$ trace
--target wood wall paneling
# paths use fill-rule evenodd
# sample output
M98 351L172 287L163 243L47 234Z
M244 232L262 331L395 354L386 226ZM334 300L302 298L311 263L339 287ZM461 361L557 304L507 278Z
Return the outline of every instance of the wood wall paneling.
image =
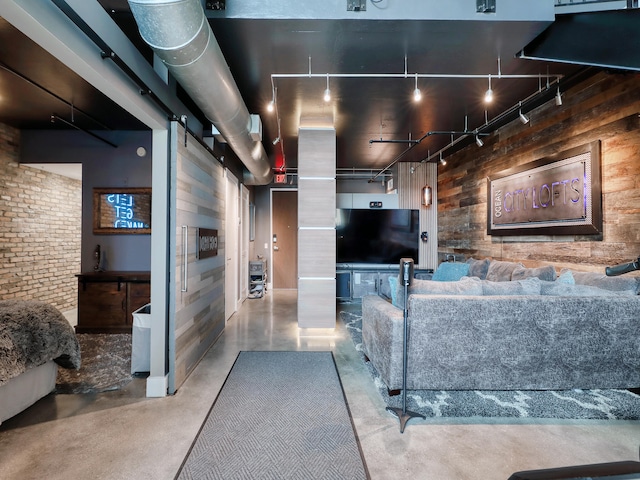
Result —
M438 183L438 239L440 256L450 253L481 258L485 257L522 262L528 266L551 264L557 267L603 272L605 266L634 260L640 253L640 130L640 76L634 75L599 73L593 77L563 93L563 106L557 106L551 101L527 113L531 120L526 126L515 120L486 138L484 147L480 148L473 144L447 158L447 165L440 168ZM601 142L603 233L599 235L492 237L486 234L486 177L596 140Z
M302 193L299 197L298 225L300 228L313 227L331 227L335 226L336 204L336 180L328 178L310 179L312 178L300 178L298 182L298 188Z
M195 139L189 138L186 148L183 142L178 142L176 205L176 249L175 270L176 274L175 291L175 325L174 329L175 345L175 389L180 386L224 329L224 210L225 204L224 199L225 183L222 166ZM196 260L196 227L217 229L219 237L218 256L200 260ZM183 267L183 242L182 225L188 225L187 250L187 292L181 291ZM178 138L183 138L184 130L179 126Z
M323 128L314 129L300 128L298 144L298 252L299 256L298 269L298 325L302 328L335 328L335 303L336 299L335 258L336 241L335 234L336 184L336 146L335 129Z
M336 234L335 229L301 229L299 232L299 243L300 247L298 259L299 259L299 274L300 278L313 277L331 278L335 277L336 252L335 241Z
M336 308L336 283L335 279L300 279L298 285L298 326L301 328L335 328Z

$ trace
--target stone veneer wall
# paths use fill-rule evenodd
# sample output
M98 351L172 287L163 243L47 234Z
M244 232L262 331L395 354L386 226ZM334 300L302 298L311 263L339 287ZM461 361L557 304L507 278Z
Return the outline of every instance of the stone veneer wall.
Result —
M0 122L0 299L29 299L45 301L64 312L77 306L77 281L74 275L80 271L82 185L79 181L19 164L20 148L20 131Z
M600 73L563 93L563 106L556 106L553 100L526 114L532 119L525 126L516 119L485 139L482 149L474 144L447 158L447 165L438 167L438 240L441 259L447 254L456 254L456 259L471 256L520 261L529 266L552 264L557 267L602 272L605 266L635 260L640 252L640 77L635 74L610 74ZM603 231L601 235L508 237L487 236L487 177L516 166L522 165L597 140L601 141L602 195Z

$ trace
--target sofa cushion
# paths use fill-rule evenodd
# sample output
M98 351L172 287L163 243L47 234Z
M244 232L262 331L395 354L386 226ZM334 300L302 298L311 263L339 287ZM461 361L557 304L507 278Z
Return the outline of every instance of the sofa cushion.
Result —
M486 258L481 260L470 258L466 261L469 265L469 269L468 276L480 278L481 280L485 279L487 274L490 262L490 259Z
M541 294L549 296L582 296L586 297L601 296L632 296L636 294L629 290L623 290L617 291L605 289L589 285L574 285L563 283L556 281L552 282L546 281L541 281Z
M402 308L398 303L397 290L398 292L398 285L399 281L398 276L392 275L388 277L388 280L390 288L391 299L391 303L395 306Z
M489 265L488 272L487 270L486 280L497 282L504 281L510 281L512 273L517 267L524 267L521 263L510 262L506 261L498 261L492 260Z
M482 281L482 285L483 295L487 296L498 295L540 295L541 291L540 279L536 277L531 277L525 279L506 282L495 282L487 280Z
M443 262L438 266L431 279L434 281L458 281L463 277L468 275L470 266L466 263L452 262Z
M572 285L575 285L575 280L570 270L563 270L561 274L557 277L556 281L560 283Z
M557 275L554 267L550 265L536 268L516 267L513 271L511 276L511 280L520 280L533 277L537 277L541 280L550 281L556 280Z
M450 282L427 280L420 280L414 279L408 289L408 294L447 295L473 295L482 296L482 285L480 279L469 277L463 277L458 281ZM400 308L404 308L404 287L399 280L396 295L396 306Z
M634 294L640 294L640 277L620 276L609 277L604 274L593 272L586 272L564 269L562 269L561 274L566 271L570 271L577 285L585 285L597 287L603 289L614 291L624 291L631 292Z

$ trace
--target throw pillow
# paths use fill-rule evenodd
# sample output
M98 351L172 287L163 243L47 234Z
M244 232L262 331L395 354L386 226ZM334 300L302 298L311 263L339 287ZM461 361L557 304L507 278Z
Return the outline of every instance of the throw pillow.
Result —
M640 294L640 277L631 277L619 276L609 277L604 274L593 272L585 272L570 270L572 275L575 280L575 284L592 286L612 291L624 291L631 292L634 294ZM561 273L567 271L563 269Z
M472 259L474 258L470 258L466 261L469 265L469 269L468 276L473 277L477 277L482 280L486 278L490 263L490 259L486 258L482 260Z
M390 288L391 298L392 305L402 308L398 303L398 299L397 292L399 280L397 276L391 275L388 279Z
M432 277L432 281L458 281L463 277L468 275L470 265L466 263L452 262L442 262L437 268Z
M535 277L531 277L526 279L507 282L494 282L486 280L482 281L482 288L484 296L494 296L498 295L502 296L523 295L540 295L541 291L541 282L539 278Z
M486 280L497 282L506 281L510 281L512 273L517 267L524 267L521 263L510 262L506 261L498 261L492 260L487 271Z
M512 273L511 280L520 280L533 277L537 277L541 280L548 281L552 281L556 280L556 271L554 267L550 265L536 268L516 267Z
M575 280L570 270L563 270L561 274L557 277L556 281L560 283L572 285L575 285Z

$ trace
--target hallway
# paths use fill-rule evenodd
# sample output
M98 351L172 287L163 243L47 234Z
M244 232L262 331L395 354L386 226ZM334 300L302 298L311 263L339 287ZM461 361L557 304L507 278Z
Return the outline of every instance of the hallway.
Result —
M124 390L94 395L50 395L29 409L0 425L0 479L173 479L240 350L333 350L368 469L373 479L419 478L440 480L481 479L505 480L515 471L568 465L639 459L640 421L584 421L452 419L411 420L401 435L397 419L385 411L385 407L341 322L331 336L306 336L297 327L297 299L295 290L273 290L261 299L248 299L230 320L223 334L175 396L163 398L144 398L145 380L136 378ZM338 305L344 309L353 309L354 305Z

